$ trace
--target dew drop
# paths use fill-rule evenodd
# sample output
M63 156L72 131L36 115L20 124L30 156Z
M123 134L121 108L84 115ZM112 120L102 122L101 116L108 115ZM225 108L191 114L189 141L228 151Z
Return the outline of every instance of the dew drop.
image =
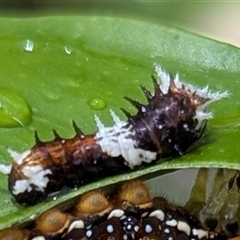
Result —
M70 47L66 46L64 48L65 52L69 55L72 53L72 49Z
M105 101L99 98L95 98L91 99L88 103L88 104L92 109L97 110L101 110L105 109L107 105Z
M22 127L27 125L31 122L32 118L32 112L28 104L27 103L18 93L11 89L5 87L1 87L0 90L0 127L5 127L9 128L16 127Z
M30 40L26 40L25 45L24 49L25 47L25 51L30 52L32 52L34 47L34 43Z
M52 201L55 201L59 198L56 196L55 195L52 199L54 200Z

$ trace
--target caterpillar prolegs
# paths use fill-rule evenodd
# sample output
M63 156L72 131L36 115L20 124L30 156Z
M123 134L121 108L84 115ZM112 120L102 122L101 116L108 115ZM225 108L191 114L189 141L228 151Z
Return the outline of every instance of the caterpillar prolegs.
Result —
M11 150L9 152L13 158L13 162L11 166L2 167L5 173L9 174L9 189L18 203L32 205L42 200L49 194L59 190L65 186L71 187L80 186L86 183L108 176L130 170L145 163L150 163L157 160L171 157L181 155L203 134L207 121L213 117L212 113L206 111L207 104L228 96L228 92L216 93L210 92L207 87L203 89L199 89L189 84L181 82L178 75L174 77L170 73L166 73L160 66L155 65L156 74L152 77L154 88L154 93L149 92L145 87L141 87L147 99L147 104L145 105L126 97L125 99L129 101L137 110L137 114L132 117L127 111L123 110L127 117L127 121L121 121L111 110L111 113L114 123L113 127L105 127L96 115L95 118L98 129L96 133L88 135L84 135L74 122L73 124L76 134L72 139L63 139L54 131L55 137L52 141L46 142L40 141L36 133L36 144L31 149L19 154Z

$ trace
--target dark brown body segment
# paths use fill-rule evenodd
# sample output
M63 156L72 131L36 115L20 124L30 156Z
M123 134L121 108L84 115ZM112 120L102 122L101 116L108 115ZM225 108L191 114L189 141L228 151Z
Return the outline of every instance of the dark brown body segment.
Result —
M107 176L113 175L117 172L120 173L127 170L129 168L124 163L123 159L119 158L110 158L105 154L103 154L99 145L94 141L94 135L83 136L77 135L71 139L62 139L58 137L53 141L49 142L42 142L38 141L31 151L31 162L25 162L21 165L17 165L16 161L13 164L12 170L9 177L9 190L11 191L16 181L24 177L21 170L25 163L31 166L41 164L46 169L50 169L53 173L48 175L49 182L45 191L44 192L35 190L28 192L26 191L14 196L17 202L21 204L33 205L41 201L49 194L60 190L65 186L73 188Z

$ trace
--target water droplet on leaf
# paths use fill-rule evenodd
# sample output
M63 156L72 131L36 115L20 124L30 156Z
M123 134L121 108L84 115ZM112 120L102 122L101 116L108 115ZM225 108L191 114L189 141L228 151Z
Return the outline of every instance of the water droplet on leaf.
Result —
M90 100L89 103L88 103L91 108L95 110L104 110L102 109L106 108L107 105L105 101L99 98L94 98Z
M26 40L25 45L24 49L25 47L25 51L30 52L32 52L34 47L34 43L32 41L28 40Z
M66 46L64 48L65 52L69 55L72 53L72 49L70 47Z

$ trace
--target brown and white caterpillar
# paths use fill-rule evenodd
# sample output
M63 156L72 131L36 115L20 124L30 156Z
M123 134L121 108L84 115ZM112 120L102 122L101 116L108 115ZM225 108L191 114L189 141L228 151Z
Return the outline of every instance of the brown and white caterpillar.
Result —
M72 139L63 139L55 132L55 139L48 142L44 142L40 141L36 133L36 144L30 149L22 153L17 153L12 150L8 150L14 160L11 166L1 166L2 171L9 175L8 183L10 192L12 193L18 203L32 205L42 200L49 194L58 191L64 186L71 187L79 186L109 176L130 170L145 163L150 163L159 159L167 158L183 154L189 147L194 142L203 134L207 121L213 117L212 113L206 111L206 106L213 102L230 95L226 92L210 92L207 87L199 89L189 84L183 83L179 79L177 74L174 78L170 73L166 73L160 66L155 65L156 75L152 77L154 88L154 94L150 93L146 88L140 86L148 101L147 106L129 98L125 98L138 110L134 117L124 110L123 110L127 117L127 121L122 121L110 110L114 123L113 127L105 127L96 115L95 119L98 129L96 133L88 135L84 135L74 122L73 124L76 134ZM157 81L161 80L161 84Z

